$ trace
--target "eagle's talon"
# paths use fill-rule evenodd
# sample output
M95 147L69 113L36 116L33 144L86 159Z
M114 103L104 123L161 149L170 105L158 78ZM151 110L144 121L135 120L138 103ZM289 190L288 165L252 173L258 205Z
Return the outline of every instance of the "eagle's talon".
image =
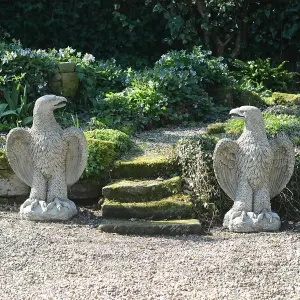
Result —
M247 214L250 218L255 219L257 218L256 214L253 212L247 212Z
M257 219L259 221L261 221L263 219L264 215L265 214L262 213L258 214Z
M232 219L234 219L241 216L243 212L244 211L235 211L237 212L233 212L231 218Z
M24 208L28 206L31 206L32 208L36 207L39 203L39 200L34 198L29 198L22 204L23 208Z

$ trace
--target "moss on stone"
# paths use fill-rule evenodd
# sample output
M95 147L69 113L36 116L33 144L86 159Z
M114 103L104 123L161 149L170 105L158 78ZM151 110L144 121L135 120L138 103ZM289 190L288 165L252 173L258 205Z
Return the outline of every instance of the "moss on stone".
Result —
M0 169L0 179L9 179L14 173L11 169Z
M173 178L165 180L126 180L122 180L107 186L102 189L103 196L110 200L113 200L121 202L144 202L153 200L157 200L174 194L178 194L181 190L182 179L178 176Z
M275 92L271 95L273 96L266 99L266 103L269 105L279 105L292 106L300 104L300 94L291 94L285 93Z
M5 150L0 150L0 170L11 170L10 166L8 162L7 156L6 155Z
M144 202L130 203L124 203L107 200L106 199L104 203L102 209L103 213L103 217L108 218L119 218L128 219L132 218L145 219L161 220L168 219L191 218L193 214L193 210L192 203L189 196L185 195L173 195L173 196L157 201Z
M148 155L143 156L139 156L134 158L130 160L122 161L120 160L115 162L114 167L112 171L112 178L118 179L119 178L132 178L137 179L148 178L167 177L171 176L178 171L178 167L174 160L171 160L163 156L159 155L152 156Z
M172 235L195 234L200 234L204 231L198 220L194 219L177 220L161 221L131 221L111 219L104 219L99 226L99 231L104 232L123 234L146 235Z
M77 204L85 205L91 203L96 203L102 195L102 188L108 183L109 179L107 178L101 178L101 176L96 178L94 177L89 178L85 179L81 179L69 188L68 193L68 195L69 199L73 200Z

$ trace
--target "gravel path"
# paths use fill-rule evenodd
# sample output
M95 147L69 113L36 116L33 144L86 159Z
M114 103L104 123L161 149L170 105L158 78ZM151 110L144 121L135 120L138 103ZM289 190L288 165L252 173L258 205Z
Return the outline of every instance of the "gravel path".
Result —
M173 146L179 139L184 138L195 136L199 136L201 134L205 133L206 128L204 124L199 124L192 128L177 127L169 128L161 128L136 134L133 138L133 140L137 146L139 146L144 152L144 154L169 154L170 150Z
M38 223L20 220L17 212L8 212L0 208L0 299L77 299L118 299L171 299L175 300L192 299L300 299L299 261L300 257L300 235L296 232L289 231L277 233L236 234L215 230L212 235L204 236L164 237L151 237L123 236L98 232L96 228L100 217L92 215L85 211L73 220L65 223Z

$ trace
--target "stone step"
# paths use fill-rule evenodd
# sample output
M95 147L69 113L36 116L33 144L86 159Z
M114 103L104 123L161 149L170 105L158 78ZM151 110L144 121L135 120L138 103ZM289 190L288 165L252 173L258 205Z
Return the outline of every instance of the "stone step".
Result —
M114 200L120 202L144 202L149 201L156 200L179 193L181 190L181 186L182 182L181 178L178 176L170 179L164 180L122 180L106 186L102 188L102 193L104 197L110 200Z
M134 158L130 160L124 160L116 161L112 170L111 177L115 179L128 178L140 179L147 178L167 177L174 176L173 174L178 173L178 169L177 165L174 160L173 160L161 155L142 155Z
M190 197L191 196L178 194L170 197L155 201L146 202L124 203L109 200L105 200L102 209L102 216L105 218L112 218L129 219L133 218L138 219L164 220L173 219L178 219L191 218L193 215L193 206Z
M165 221L133 221L114 219L103 219L98 229L102 232L123 234L130 235L178 235L197 234L201 234L204 232L202 227L198 220L194 219L175 220Z

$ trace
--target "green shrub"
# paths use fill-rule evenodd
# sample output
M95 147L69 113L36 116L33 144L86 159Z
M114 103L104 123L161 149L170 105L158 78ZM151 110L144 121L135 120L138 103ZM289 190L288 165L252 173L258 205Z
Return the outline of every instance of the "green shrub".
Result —
M273 93L271 97L267 98L267 104L270 105L277 105L292 106L299 105L300 103L300 95L298 94L291 94L275 92L276 93Z
M87 139L91 139L107 141L112 142L115 144L115 150L118 156L119 155L127 151L132 147L132 142L127 134L124 133L118 130L110 129L97 129L93 130L84 132Z
M265 60L258 58L257 60L253 61L244 62L236 59L232 61L231 68L232 69L231 73L239 82L242 86L246 85L250 85L254 88L263 90L263 88L268 89L274 91L286 91L292 86L293 82L293 74L284 69L285 62L283 62L276 67L273 67L269 58Z
M189 121L208 120L214 118L217 111L206 91L211 84L217 84L224 85L232 82L227 66L220 58L214 58L210 53L203 50L199 47L195 47L192 51L188 52L184 51L172 51L162 56L160 60L156 62L153 69L148 69L142 72L131 72L127 71L125 81L130 85L121 92L116 92L106 93L105 97L101 92L94 102L95 111L103 121L104 123L116 128L122 128L122 126L132 126L141 129L149 129L153 127L176 123L184 124Z
M195 199L194 204L198 218L203 221L210 221L213 216L215 215L220 218L225 214L232 204L232 202L219 186L213 171L212 158L213 151L219 138L212 135L203 135L199 137L180 140L176 146L175 153L182 170L183 175L186 179L186 182L194 193Z
M0 47L0 76L3 80L0 80L0 99L4 90L11 90L14 84L19 83L24 87L26 86L27 88L28 95L31 100L36 99L40 96L50 91L47 85L52 75L54 74L57 68L57 62L51 58L45 50L38 50L24 49L21 44L17 43L13 44L3 44Z
M206 130L207 134L214 134L225 133L225 123L213 123L208 125Z
M135 81L133 85L118 93L107 93L106 98L99 102L99 115L102 119L104 123L112 127L121 129L124 126L132 126L140 129L149 128L159 123L160 119L165 115L167 100L165 96L158 92L157 90L151 82L146 83Z
M115 150L116 144L112 142L88 138L88 157L87 166L82 176L82 178L96 177L102 179L108 176L109 172L112 167L115 160L117 156L117 154Z

